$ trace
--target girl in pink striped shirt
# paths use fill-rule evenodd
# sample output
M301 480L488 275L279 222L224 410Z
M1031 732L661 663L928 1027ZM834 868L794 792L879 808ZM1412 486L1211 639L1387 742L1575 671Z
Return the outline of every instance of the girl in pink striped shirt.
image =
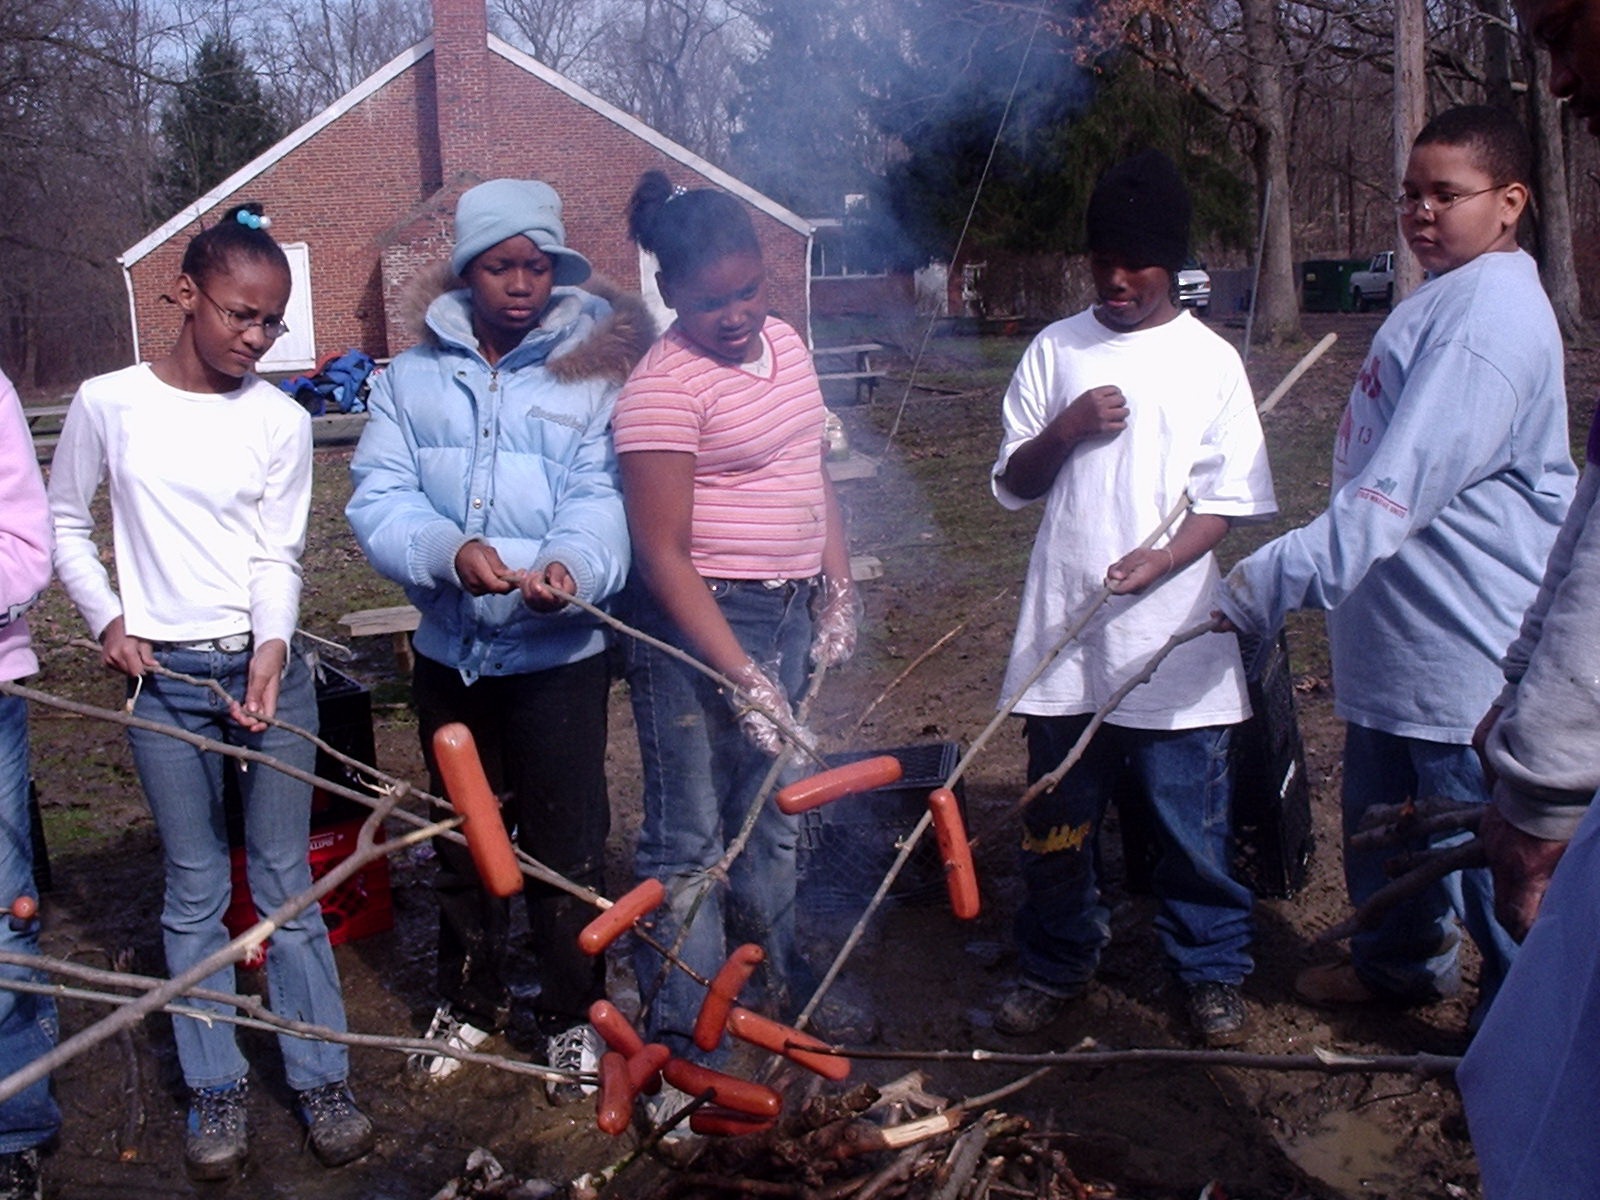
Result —
M637 638L626 641L627 672L642 753L645 796L636 872L667 884L672 912L658 922L657 936L670 945L693 905L699 904L680 952L687 963L709 977L733 943L759 942L768 954L758 982L769 1009L789 1010L805 999L794 935L796 819L765 805L747 848L730 871L726 898L708 873L735 834L785 736L760 708L794 726L792 707L813 667L843 662L855 648L856 606L842 521L823 466L825 409L807 347L792 328L767 313L761 248L743 204L716 190L681 191L655 170L643 176L629 204L630 233L659 262L659 290L678 318L640 362L617 400L613 423L634 558L625 611L638 627L693 654L739 685L736 695ZM686 1052L702 990L679 971L662 972L660 956L641 946L635 959L651 1037Z

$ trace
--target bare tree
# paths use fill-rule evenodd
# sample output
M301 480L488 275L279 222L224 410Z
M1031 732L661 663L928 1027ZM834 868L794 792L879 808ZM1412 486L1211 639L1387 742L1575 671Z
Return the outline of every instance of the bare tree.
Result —
M574 77L592 78L598 48L615 14L615 5L586 0L492 0L491 12L496 28L509 40L520 45L546 66Z
M137 237L144 224L148 194L152 112L156 92L170 81L161 68L161 47L171 35L171 26L155 21L143 0L37 0L33 3L0 6L0 210L6 214L0 237L0 360L21 387L59 386L91 372L127 361L129 341L125 298L113 256Z
M248 41L252 55L270 81L279 106L292 125L303 122L353 88L401 52L426 38L430 27L428 0L283 0L277 10L251 10L253 25Z
M1549 92L1550 64L1546 54L1534 52L1530 44L1528 88L1536 152L1538 211L1538 236L1541 253L1541 276L1566 340L1578 340L1582 331L1582 299L1574 254L1573 207L1570 203L1560 108Z
M736 51L739 16L719 0L634 0L610 22L598 54L611 91L602 93L661 132L715 162L725 161L729 138L729 105L737 90Z

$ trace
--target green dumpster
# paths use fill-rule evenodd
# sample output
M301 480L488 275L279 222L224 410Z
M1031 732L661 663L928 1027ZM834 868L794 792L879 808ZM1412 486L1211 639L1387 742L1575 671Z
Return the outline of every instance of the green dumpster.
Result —
M1342 312L1351 310L1350 293L1350 280L1353 273L1366 268L1369 263L1367 259L1322 259L1304 261L1300 268L1301 308L1308 312Z

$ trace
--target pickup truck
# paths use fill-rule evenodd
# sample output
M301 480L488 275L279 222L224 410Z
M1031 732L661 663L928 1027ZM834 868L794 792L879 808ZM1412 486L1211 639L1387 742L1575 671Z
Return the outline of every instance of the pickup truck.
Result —
M1350 278L1351 290L1350 295L1352 308L1358 312L1365 312L1371 305L1379 303L1387 307L1392 304L1394 293L1394 250L1376 253L1366 270L1354 272Z

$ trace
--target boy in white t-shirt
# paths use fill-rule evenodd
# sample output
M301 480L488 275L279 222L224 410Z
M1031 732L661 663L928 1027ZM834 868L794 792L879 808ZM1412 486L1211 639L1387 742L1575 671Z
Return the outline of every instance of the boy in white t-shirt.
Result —
M1271 516L1276 507L1261 430L1238 353L1176 304L1176 275L1187 254L1190 201L1171 161L1148 150L1109 169L1097 184L1087 212L1087 238L1098 303L1045 329L1024 354L1004 398L1004 440L993 472L994 495L1009 509L1043 497L1046 507L1030 562L1003 694L1011 696L1108 582L1116 595L1027 690L1015 710L1025 717L1031 781L1058 767L1093 714L1173 634L1207 619L1218 574L1211 552L1235 518ZM1236 1044L1246 1036L1247 1014L1237 988L1251 969L1251 892L1230 876L1230 731L1250 713L1236 638L1207 634L1180 647L1113 712L1081 760L1055 788L1034 801L1024 816L1023 871L1027 894L1015 921L1023 976L995 1013L995 1029L1014 1036L1038 1032L1086 990L1109 936L1109 914L1100 897L1096 866L1099 828L1118 773L1131 768L1148 797L1159 852L1151 880L1160 905L1156 926L1198 1036L1209 1045ZM1194 504L1173 532L1148 550L1134 550L1186 491Z

